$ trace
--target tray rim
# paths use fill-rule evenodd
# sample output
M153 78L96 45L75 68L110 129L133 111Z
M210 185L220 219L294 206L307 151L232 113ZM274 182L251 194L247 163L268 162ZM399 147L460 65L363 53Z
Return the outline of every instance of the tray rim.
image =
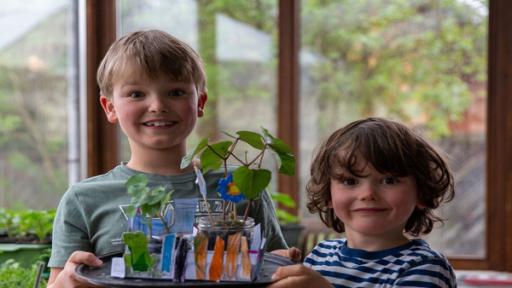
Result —
M267 285L274 282L270 279L259 281L258 280L251 282L229 281L220 282L206 281L186 281L181 283L175 282L170 279L153 279L131 278L114 278L123 281L128 281L133 280L133 283L127 284L120 284L110 283L101 279L88 277L83 270L87 268L88 266L84 264L79 264L75 269L75 274L82 280L94 285L97 285L111 287L222 287L226 286L247 287L254 287ZM286 257L268 252L264 252L264 261L268 261L279 266L293 265L298 264ZM123 252L112 252L98 257L105 263L109 262L114 257L119 257L123 255ZM152 286L151 282L155 282ZM162 284L163 281L167 284Z

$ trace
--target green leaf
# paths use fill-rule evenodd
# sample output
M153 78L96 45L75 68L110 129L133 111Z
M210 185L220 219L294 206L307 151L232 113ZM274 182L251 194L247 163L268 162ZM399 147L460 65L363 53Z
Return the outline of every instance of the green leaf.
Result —
M263 141L263 136L257 133L250 131L237 131L239 132L235 132L239 135L240 140L241 140L247 143L251 146L257 149L262 150L266 147Z
M143 174L138 174L131 176L126 182L126 184L125 184L128 189L128 190L133 189L141 189L139 188L144 187L147 185L148 181L147 177Z
M279 170L278 172L285 175L289 175L290 176L295 174L295 158L292 154L284 153L279 153L274 150L271 149L270 151L274 158L277 164L277 166Z
M279 209L276 210L276 215L279 220L282 224L293 223L297 223L298 221L298 217L286 211Z
M292 154L292 150L291 147L281 140L277 138L273 138L271 142L271 143L268 144L270 148L280 154Z
M202 168L205 173L210 170L215 170L221 167L223 163L223 158L225 158L229 149L233 142L231 141L222 141L224 142L219 142L211 145L206 148L203 152L200 157Z
M291 176L295 174L295 157L291 154L285 153L281 153L283 154L278 153L279 157L281 161L281 164L279 168L279 173L283 173L282 174Z
M289 208L293 208L296 207L296 203L293 198L290 197L290 195L278 192L275 192L271 194L271 196L272 200L277 203Z
M271 134L266 128L261 127L263 135L265 142L266 143L268 144L272 143L272 140L277 138Z
M226 158L228 150L233 143L233 141L222 141L210 145L207 150L212 150L216 152L220 158Z
M124 205L123 210L127 216L131 217L135 216L137 210L136 207L135 207L131 205L127 205L129 206L125 206Z
M183 157L180 166L180 168L183 169L189 166L191 162L195 155L196 155L208 145L208 140L207 138L203 138L198 144L195 148L191 153L189 153Z
M288 145L280 139L273 136L266 128L262 128L265 140L273 155L276 156L276 161L278 164L279 169L279 173L286 175L290 175L290 176L295 174L295 157L292 152L292 150L289 145Z
M246 166L242 166L233 171L233 180L243 195L247 198L252 200L257 199L263 190L267 187L271 180L271 171L264 169L250 169Z
M132 198L132 202L135 207L142 207L147 204L151 196L149 195L150 191L151 190L147 187L143 187L145 188L142 190L141 189L141 193Z

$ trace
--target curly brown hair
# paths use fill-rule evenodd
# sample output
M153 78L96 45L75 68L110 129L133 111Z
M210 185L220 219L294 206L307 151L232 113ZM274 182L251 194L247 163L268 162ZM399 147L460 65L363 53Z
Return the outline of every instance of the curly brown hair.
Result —
M330 180L337 177L336 172L341 167L348 170L352 175L360 175L356 165L359 157L368 162L381 174L390 174L397 177L412 176L416 181L418 202L420 205L414 209L405 226L405 232L415 236L430 233L435 222L443 222L443 220L432 212L442 203L450 201L454 198L454 181L453 176L446 163L436 150L420 136L405 126L397 122L381 118L368 118L353 122L336 131L320 146L311 166L310 172L311 177L306 186L308 198L307 208L312 213L318 213L323 223L339 232L344 232L344 226L342 222L335 214L333 209L328 207L331 201ZM345 153L337 153L341 150Z

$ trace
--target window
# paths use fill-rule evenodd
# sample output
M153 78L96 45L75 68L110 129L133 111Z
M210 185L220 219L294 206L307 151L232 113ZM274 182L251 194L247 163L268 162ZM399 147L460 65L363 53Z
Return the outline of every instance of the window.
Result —
M145 29L161 29L191 45L201 56L205 63L207 75L208 100L203 118L199 119L195 132L189 140L189 145L194 146L202 137L220 138L222 131L233 132L240 130L249 130L260 131L261 125L275 134L276 126L275 116L276 94L276 38L277 30L275 26L277 6L273 1L256 2L252 1L193 1L185 0L163 1L150 1L142 0L136 1L120 0L117 7L118 15L118 35L124 35L134 30ZM124 135L120 135L122 140L121 159L128 160L128 149Z
M69 183L77 181L80 176L80 153L78 121L79 114L78 97L77 25L75 20L77 13L73 1L53 0L54 1L5 2L0 7L0 172L0 207L42 209L55 208L62 194L67 188Z
M510 110L512 106L512 82L508 80L512 72L512 47L505 39L512 39L512 20L507 13L512 10L512 2L503 0L481 1L449 1L454 5L467 5L462 7L477 5L483 5L489 9L488 42L477 42L488 46L488 57L483 58L488 64L488 74L484 73L478 88L486 101L487 110L487 127L485 144L486 158L485 169L485 203L486 227L481 233L486 236L462 235L458 238L475 238L484 241L477 245L484 248L472 254L472 259L459 257L458 252L450 259L457 269L492 269L512 271L512 230L512 215L509 208L512 203L512 189L510 185L512 166L512 151L508 146L512 141L512 131L508 123L512 123L512 114ZM276 86L277 96L276 102L277 111L273 117L277 124L276 131L298 151L300 146L299 158L305 155L304 149L312 149L300 142L298 137L304 128L299 125L299 118L308 116L303 103L299 106L299 77L302 91L306 91L309 79L304 79L307 72L299 74L299 62L302 69L310 67L319 62L329 60L328 56L320 54L307 39L300 40L302 29L315 23L301 23L301 18L309 13L308 1L279 0L277 4L278 10L276 17L279 29L277 36L278 74ZM97 64L110 44L116 37L115 24L115 8L114 1L87 0L88 18L88 62L90 70L87 76L88 82L89 147L88 170L90 176L109 169L118 162L117 155L117 137L108 124L102 125L104 117L97 103L97 89L93 75ZM282 191L294 194L298 199L299 187L303 187L297 178L285 178ZM461 113L450 129L459 129L458 125L468 114ZM423 1L435 6L443 4L443 1ZM428 13L428 5L415 13L423 12ZM339 1L320 1L326 5ZM307 169L307 164L301 163L300 169ZM360 7L368 1L358 1ZM323 20L340 21L331 17ZM465 37L466 42L473 38ZM364 12L358 16L369 15ZM480 62L479 67L486 66ZM398 71L403 74L406 69ZM484 82L487 77L487 88ZM470 105L471 101L462 104ZM323 133L331 132L324 129ZM481 100L470 98L477 102ZM423 129L428 132L429 127ZM301 44L303 49L298 50ZM352 117L362 116L357 114ZM344 120L350 121L351 117ZM293 115L298 112L302 114Z
M430 245L451 257L482 258L486 256L485 221L485 196L487 72L487 46L488 8L485 3L477 1L378 1L372 0L352 2L342 1L325 1L320 4L315 1L303 0L301 15L301 49L300 53L301 77L300 157L301 161L300 186L304 188L309 175L308 169L314 148L335 130L352 121L363 117L376 116L392 118L418 130L445 152L456 179L456 198L442 208L439 214L448 221L426 237Z

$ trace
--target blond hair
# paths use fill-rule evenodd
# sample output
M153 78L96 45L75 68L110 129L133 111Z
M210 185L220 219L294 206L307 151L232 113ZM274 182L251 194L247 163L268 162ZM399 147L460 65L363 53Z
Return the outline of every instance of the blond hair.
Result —
M182 41L165 32L158 30L146 30L133 32L122 37L113 43L107 52L99 66L97 73L97 82L100 88L100 93L108 97L112 97L113 87L113 83L123 72L123 67L128 63L132 63L142 70L143 74L152 79L164 74L177 81L193 81L199 93L206 91L206 75L203 62L199 55L188 45Z

